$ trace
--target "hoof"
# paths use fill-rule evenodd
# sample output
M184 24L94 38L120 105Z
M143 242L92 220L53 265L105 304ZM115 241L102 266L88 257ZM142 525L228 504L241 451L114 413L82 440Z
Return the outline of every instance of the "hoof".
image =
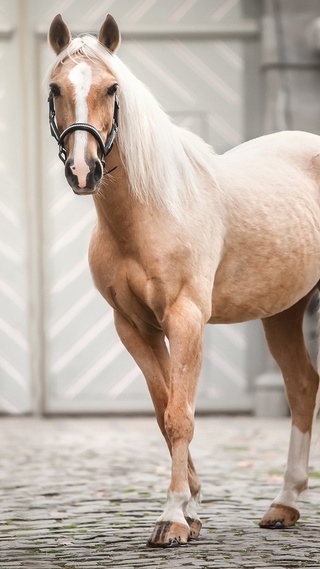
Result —
M295 508L279 504L273 504L263 518L259 524L260 528L275 529L282 529L294 526L300 516L299 511Z
M159 547L163 548L174 547L182 546L187 544L189 538L190 530L189 526L180 523L168 522L158 522L155 526L154 530L147 544L150 547Z
M190 528L189 540L190 539L197 539L200 533L200 532L202 525L201 521L199 519L195 519L188 517L187 516L186 520Z

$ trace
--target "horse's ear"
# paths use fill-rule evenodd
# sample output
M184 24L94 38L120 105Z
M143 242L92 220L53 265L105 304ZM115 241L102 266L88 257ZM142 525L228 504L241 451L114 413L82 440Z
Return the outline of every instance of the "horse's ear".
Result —
M71 41L71 34L68 27L63 20L59 13L53 20L50 26L48 34L48 41L50 45L57 55L67 47Z
M98 36L98 40L110 51L114 53L119 46L121 39L120 32L117 24L113 17L109 13L101 27Z

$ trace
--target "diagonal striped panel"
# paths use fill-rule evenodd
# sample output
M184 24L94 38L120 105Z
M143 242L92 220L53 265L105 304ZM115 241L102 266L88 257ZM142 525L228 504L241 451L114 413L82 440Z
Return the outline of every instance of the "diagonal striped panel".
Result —
M86 257L91 228L95 217L91 199L73 196L64 179L62 166L57 157L57 146L49 137L46 119L45 97L43 97L43 139L45 143L44 168L46 249L48 255L46 300L47 304L46 336L47 340L47 409L52 411L143 410L151 408L148 393L140 372L119 342L114 329L112 311L94 289L88 267ZM220 37L218 41L184 40L175 41L151 40L128 40L123 42L119 54L138 77L147 84L176 122L200 134L220 153L242 141L243 135L243 74L244 68L243 45L240 40L223 41ZM59 10L69 23L86 22L86 30L96 31L109 10L123 26L165 24L184 25L204 25L208 23L238 23L241 18L241 0L116 0L91 0L90 5L84 0L63 0L49 4L35 0L38 10L37 21L48 22ZM246 380L246 356L247 350L245 325L209 327L206 331L204 364L199 388L198 407L221 409L247 408L248 404ZM44 76L51 57L43 41L41 56L41 75Z
M12 132L19 132L20 124L20 118L19 105L15 105L14 112L12 105L13 99L12 94L19 91L17 76L18 57L17 44L14 37L0 39L0 73L2 78L0 93L0 170L1 178L0 201L0 356L0 412L17 413L30 411L29 349L27 335L27 287L26 248L26 232L23 202L23 184L19 168L17 168L16 158L22 154L21 142L19 138L12 142Z
M210 22L217 23L238 23L242 16L242 0L90 0L55 0L49 3L38 0L29 0L34 21L48 24L56 14L60 12L66 20L72 23L84 22L86 27L85 31L96 30L108 12L112 14L124 25L166 23L201 24Z
M114 329L113 312L94 287L88 266L87 252L90 235L95 219L95 211L91 197L76 197L67 184L64 176L63 167L57 156L57 148L55 142L50 139L48 125L44 121L43 134L48 143L46 147L44 179L45 250L47 280L46 297L47 312L46 333L47 354L46 358L47 372L46 384L47 388L47 410L84 412L120 409L131 410L135 408L151 407L144 380L140 372L120 342ZM49 64L48 52L43 44L42 61L42 75Z
M239 143L243 140L244 107L243 102L243 58L241 42L235 41L227 43L221 41L217 42L206 42L204 47L204 43L200 41L185 42L179 41L145 41L144 42L128 41L122 45L121 50L122 57L143 81L150 86L160 102L175 118L178 113L198 114L200 108L202 113L206 115L206 126L204 130L199 132L218 152L222 152Z

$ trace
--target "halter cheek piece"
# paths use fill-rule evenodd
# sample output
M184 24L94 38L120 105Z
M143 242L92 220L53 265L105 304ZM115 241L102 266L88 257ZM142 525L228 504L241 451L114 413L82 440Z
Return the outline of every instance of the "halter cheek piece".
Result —
M110 152L113 146L118 127L119 105L119 101L117 95L115 95L114 112L111 131L110 131L105 144L98 130L94 126L87 123L75 123L70 125L60 134L56 120L56 116L54 102L54 96L52 92L48 96L49 110L49 122L51 134L55 139L59 146L59 157L65 165L66 159L66 151L63 144L66 137L77 130L85 131L91 134L96 140L99 146L101 153L101 161L104 167L106 157Z

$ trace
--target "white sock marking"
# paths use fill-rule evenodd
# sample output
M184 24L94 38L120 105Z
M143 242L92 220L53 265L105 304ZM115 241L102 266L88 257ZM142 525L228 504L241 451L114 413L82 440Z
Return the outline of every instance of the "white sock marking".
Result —
M291 431L288 459L283 488L274 501L274 503L280 503L297 509L297 504L296 502L301 492L307 488L308 474L308 466L310 446L311 437L310 433L302 433L297 427L293 425Z
M69 74L69 79L75 88L76 118L76 122L82 122L86 123L88 120L88 116L87 97L91 86L92 78L92 73L90 65L86 62L82 62L73 67ZM73 173L78 177L79 188L85 188L86 184L86 177L90 170L85 160L85 155L88 133L84 131L76 131L74 134L75 138L74 155L74 166L72 169Z
M183 524L187 526L188 525L185 519L184 515L184 511L190 499L190 492L186 493L180 492L176 492L168 491L167 503L163 513L157 520L157 522L166 521L177 522Z

